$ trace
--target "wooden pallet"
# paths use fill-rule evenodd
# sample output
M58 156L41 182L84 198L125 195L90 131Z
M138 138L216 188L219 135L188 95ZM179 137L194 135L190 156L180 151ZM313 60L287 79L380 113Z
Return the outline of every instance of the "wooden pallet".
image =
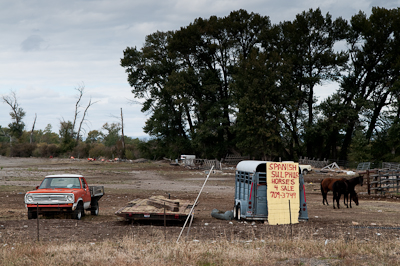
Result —
M184 221L187 217L193 205L190 201L176 199L172 200L167 198L163 196L153 196L147 199L136 199L130 202L124 207L115 212L116 215L123 217L129 220L175 220Z

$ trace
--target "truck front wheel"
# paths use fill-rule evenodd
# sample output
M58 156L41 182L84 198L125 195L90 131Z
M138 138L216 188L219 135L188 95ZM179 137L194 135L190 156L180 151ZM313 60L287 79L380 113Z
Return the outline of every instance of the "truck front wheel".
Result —
M81 203L79 203L73 214L73 218L79 220L81 220L84 211L83 206Z
M28 219L36 219L37 217L37 213L38 212L34 211L28 209Z

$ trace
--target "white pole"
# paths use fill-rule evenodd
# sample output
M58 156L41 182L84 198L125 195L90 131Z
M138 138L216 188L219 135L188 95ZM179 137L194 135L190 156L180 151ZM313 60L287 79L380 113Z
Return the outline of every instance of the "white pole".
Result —
M212 166L202 187L194 203L186 220L180 233L176 242L177 243L178 243L180 238L187 223L193 210L196 205L202 191L212 171L214 167L215 166Z

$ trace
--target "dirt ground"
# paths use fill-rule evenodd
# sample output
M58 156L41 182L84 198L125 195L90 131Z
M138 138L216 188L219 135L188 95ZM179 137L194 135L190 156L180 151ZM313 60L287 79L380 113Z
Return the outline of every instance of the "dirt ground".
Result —
M85 160L18 158L0 157L0 243L5 244L40 240L41 241L81 241L94 242L109 239L119 239L125 236L145 238L162 238L177 239L182 229L182 224L168 224L164 227L163 222L157 223L129 222L116 215L116 211L135 198L147 198L154 195L169 196L173 199L195 200L206 178L205 170L189 169L182 166L174 166L165 161L140 163L124 162L89 162ZM183 231L183 238L190 240L195 239L207 239L216 240L222 238L248 240L275 237L301 237L320 240L349 239L356 239L364 241L383 241L400 238L400 201L398 197L389 196L367 195L366 185L356 187L359 197L360 205L350 208L332 209L332 192L328 193L329 206L323 205L319 185L323 178L341 175L347 176L340 172L321 173L316 169L305 176L305 186L309 220L298 224L279 226L268 225L261 222L251 222L218 220L210 216L214 208L224 212L233 208L234 196L234 167L224 167L222 171L216 171L211 175L199 199L199 203L195 210L195 218L189 232ZM100 201L100 216L91 216L89 212L82 220L78 221L62 215L54 217L40 217L39 222L27 219L27 211L24 204L24 194L38 185L45 175L63 173L83 174L90 185L105 185L105 195Z

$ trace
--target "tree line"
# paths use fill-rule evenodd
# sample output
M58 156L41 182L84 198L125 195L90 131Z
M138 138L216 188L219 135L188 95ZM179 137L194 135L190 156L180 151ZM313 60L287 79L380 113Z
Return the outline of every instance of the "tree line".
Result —
M198 18L188 25L175 31L162 32L158 31L146 36L143 47L126 47L120 64L126 71L133 95L142 101L142 112L150 114L143 130L152 137L147 144L153 146L152 153L156 156L176 157L180 154L195 154L202 158L221 158L230 153L238 153L258 159L270 160L283 159L297 160L301 156L360 161L371 160L382 161L399 161L400 129L399 81L400 59L400 9L389 9L374 7L369 17L361 11L348 21L340 17L333 19L329 13L323 15L320 9L305 11L297 15L293 21L286 21L273 25L268 17L242 10L234 11L225 17ZM338 84L335 92L322 101L318 101L316 93L325 89L328 83Z
M123 129L122 108L121 111L121 123L110 123L106 122L100 130L92 130L88 132L86 138L82 139L85 130L84 125L87 120L86 116L90 107L95 103L90 99L85 108L81 103L84 93L84 86L81 85L76 89L78 92L73 119L69 120L60 119L59 129L58 134L52 131L52 124L48 124L44 130L35 130L36 116L31 130L27 130L23 120L26 114L22 107L19 105L16 93L13 91L8 95L2 95L3 103L7 104L10 108L11 123L6 127L0 126L0 156L23 157L70 157L83 158L87 157L112 159L116 158L135 159L147 154L146 145L146 141L142 141L136 138L132 138L127 136L123 136Z

